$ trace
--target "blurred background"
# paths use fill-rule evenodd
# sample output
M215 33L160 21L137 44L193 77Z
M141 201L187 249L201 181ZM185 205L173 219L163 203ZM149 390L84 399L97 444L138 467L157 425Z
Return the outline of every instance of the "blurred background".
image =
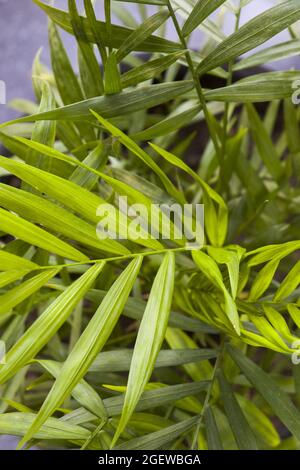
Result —
M38 50L42 48L41 60L49 66L47 30L47 16L30 0L0 0L0 42L1 46L0 79L6 83L6 103L15 98L33 98L31 79L31 69L33 60ZM115 10L114 23L121 23L122 7L127 9L126 19L133 24L135 20L140 21L140 12L138 6L132 3L123 3L113 2ZM277 3L275 0L254 0L244 9L240 23L244 23L267 8ZM76 64L76 49L74 40L69 34L61 33L73 63ZM292 67L300 68L300 57L274 63L274 68L287 69ZM0 104L0 122L16 117L17 113L6 104ZM0 449L14 449L16 445L16 439L0 435ZM233 15L227 15L224 26L224 32L229 35L233 29ZM200 32L196 32L191 39L191 47L197 49L201 43L202 37ZM95 7L99 17L103 17L103 0L95 0ZM282 33L270 42L266 43L263 48L277 41L287 40L290 36L286 33ZM54 5L59 8L67 9L67 0L55 0ZM169 38L176 40L176 34L170 26L167 32ZM78 7L82 9L82 0L77 0ZM187 4L194 4L197 0L187 0ZM148 11L153 13L153 7L148 7Z

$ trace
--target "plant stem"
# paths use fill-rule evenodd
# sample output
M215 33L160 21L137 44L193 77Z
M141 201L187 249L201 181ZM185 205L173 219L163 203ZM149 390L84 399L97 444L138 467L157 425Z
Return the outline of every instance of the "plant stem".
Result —
M163 254L169 252L174 252L189 251L189 249L185 247L181 247L177 248L167 249L153 251L149 251L137 253L131 253L127 255L123 255L106 258L97 259L84 261L80 262L69 263L58 265L52 265L42 266L32 270L33 271L38 271L47 269L60 268L76 266L92 264L103 262L121 261L140 256L150 256L159 254Z
M196 69L194 66L193 62L185 37L183 36L181 28L179 24L174 10L171 4L170 0L167 0L167 6L179 39L183 48L185 51L185 56L189 70L190 70L199 101L202 107L206 120L211 138L214 145L215 150L221 166L222 162L221 160L222 156L219 145L217 136L213 128L204 95L200 80Z

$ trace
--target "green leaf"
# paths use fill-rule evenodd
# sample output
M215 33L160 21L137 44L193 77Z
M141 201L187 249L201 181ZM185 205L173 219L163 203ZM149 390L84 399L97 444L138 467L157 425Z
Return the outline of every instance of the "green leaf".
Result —
M133 68L121 76L121 83L124 89L130 86L134 86L144 81L151 80L158 76L167 69L179 59L184 53L184 51L180 51L165 55L157 59L152 60L148 61L144 64Z
M198 68L198 73L202 75L207 72L221 65L229 62L233 59L249 51L262 44L300 19L299 5L297 0L288 0L267 10L254 18L240 28L215 48L200 64Z
M133 90L126 90L119 94L92 98L47 112L24 117L0 125L0 127L4 127L13 123L30 122L40 120L58 120L75 121L90 120L92 116L90 110L95 111L105 118L109 118L124 115L156 106L169 101L189 91L193 88L193 84L190 80L152 85L143 87Z
M104 90L103 82L100 68L92 46L88 41L84 32L84 29L82 25L82 17L79 16L75 0L68 0L69 11L69 15L73 31L78 44L80 57L80 68L83 66L84 74L85 95L88 97L98 96L103 94Z
M247 109L250 127L261 158L270 173L274 178L274 179L279 180L282 175L282 169L279 156L278 156L276 148L271 139L264 126L264 125L260 119L258 114L252 104L248 104Z
M275 346L275 350L278 350L283 353L292 353L292 349L286 345L282 338L267 320L267 319L261 316L253 315L249 315L250 319L257 329L265 339Z
M264 65L268 63L273 62L298 55L300 46L300 40L294 39L293 40L273 45L260 51L253 54L248 57L244 58L234 65L233 69L236 71L241 70L248 68L256 67L263 64Z
M69 395L73 389L86 373L99 351L103 348L118 320L121 314L126 301L131 291L141 266L142 258L137 256L123 272L115 282L109 291L86 328L78 340L64 364L55 382L30 429L19 444L20 448L27 441L32 438L41 426L53 413Z
M51 20L49 23L49 42L50 46L51 62L57 88L63 104L68 105L85 100L84 99L84 95L69 59L55 24ZM93 130L89 128L83 121L82 123L76 123L81 135L89 139L93 139L94 135Z
M292 97L293 90L292 85L293 81L300 78L299 72L284 72L280 73L274 72L269 72L265 73L262 73L240 80L232 85L212 90L205 91L204 93L206 100L243 103L248 103L263 102L281 99L290 98Z
M95 248L99 250L120 255L126 253L124 249L119 247L113 240L98 240L95 229L96 228L59 206L54 204L47 200L35 195L30 194L25 191L11 187L7 185L0 184L0 205L5 208L19 214L22 214L24 218L36 223L40 224L52 231L59 233L72 240L75 240L82 244Z
M109 56L106 63L105 72L105 94L108 95L118 93L122 91L122 87L120 74L116 57L116 55L113 51Z
M14 281L18 280L24 276L30 271L26 270L20 270L16 271L12 270L13 271L7 271L3 273L0 273L0 288L1 288L9 284L14 282Z
M220 385L222 397L226 415L230 425L236 441L240 450L257 450L257 444L255 436L246 419L231 388L226 379L222 371L218 371L218 378Z
M297 241L292 241L281 244L275 244L261 247L255 250L248 252L246 256L251 256L251 258L248 262L249 267L255 266L266 262L272 260L280 260L289 255L295 251L300 249L300 241L296 240Z
M290 158L292 165L292 172L294 169L296 173L297 172L299 160L300 148L300 137L298 133L298 121L297 108L294 104L292 99L286 99L284 102L284 117L286 136L287 140L288 148L291 154ZM294 89L295 84L291 85Z
M176 229L175 224L170 222L170 220L162 210L158 209L157 214L157 218L151 216L152 204L152 200L128 184L111 177L104 173L97 171L81 162L63 154L54 149L22 138L22 142L30 147L41 149L45 154L57 159L62 160L71 164L80 166L99 176L111 186L119 195L128 197L129 205L142 203L148 210L148 219L144 221L148 222L148 228L151 224L157 233L162 233L166 239L170 238L180 245L184 244L182 233L179 229ZM122 234L122 238L133 240L137 243L155 249L162 249L163 245L151 235L147 229L141 226L137 232L130 224L130 219L125 216L121 217L120 210L109 210L106 217L113 221L114 232ZM98 209L100 204L104 204L104 201L99 199L98 207L95 207L96 221L100 222L100 216L98 216ZM93 196L95 201L95 195L85 191L85 194ZM110 239L108 244L118 243ZM86 217L86 210L82 213ZM67 204L64 197L64 204ZM93 218L95 222L95 216Z
M176 438L189 431L197 424L198 416L180 422L164 429L153 433L130 440L120 445L113 448L113 450L154 450L159 449L164 446L177 439Z
M2 248L0 251L0 271L5 271L16 270L20 269L26 271L31 271L38 268L39 266L35 263L29 260L24 257L23 258L7 251L4 251Z
M160 155L173 165L178 167L193 177L203 190L204 194L204 205L207 206L206 211L206 229L212 242L218 246L223 244L227 233L228 215L226 204L220 195L216 192L205 182L201 179L199 175L192 170L189 166L176 156L152 143L149 145ZM217 203L218 207L218 215L216 212L213 201Z
M188 316L178 312L171 312L169 324L172 327L176 328L180 328L187 331L194 332L206 332L212 334L216 333L216 330L202 322L196 318L192 318ZM146 307L146 303L144 300L136 298L135 299L129 298L126 305L124 309L124 315L128 317L139 321L142 317ZM99 302L106 295L106 291L92 290L88 293L87 297L91 300L95 302Z
M52 121L41 121L35 123L32 133L31 138L33 140L50 146L50 147L54 145L56 133L56 123ZM54 109L56 108L56 103L50 88L47 83L43 83L42 90L42 95L40 104L39 108L39 112L42 112ZM38 153L28 149L28 154L26 160L26 162L32 165L51 171L51 160L43 158Z
M297 288L300 283L300 261L298 261L292 268L280 285L274 297L274 302L277 302L282 300L289 296Z
M152 139L156 137L175 132L177 130L190 124L193 119L200 113L201 109L201 105L196 105L190 107L186 110L182 112L177 112L177 110L169 115L169 116L150 127L137 133L132 136L135 140L148 140Z
M287 395L282 391L273 378L252 361L246 357L238 350L228 345L228 350L231 357L245 375L252 385L261 395L281 421L298 440L300 439L300 414L298 410Z
M269 306L265 305L264 309L266 316L271 324L278 333L287 341L292 343L297 339L296 336L292 335L285 319L284 319L283 315L278 312L273 308Z
M233 326L236 333L240 336L240 322L238 312L235 303L228 292L224 284L221 273L215 261L209 256L203 252L194 250L192 253L193 260L198 267L203 273L212 283L214 285L222 291L224 295L226 313L229 319Z
M42 248L51 253L54 253L71 260L80 261L85 261L89 258L70 245L51 234L18 216L0 208L0 230L13 236L36 246Z
M205 411L204 415L204 419L206 430L206 435L208 447L208 450L223 450L223 448L221 440L220 435L215 418L213 411L211 406L208 406Z
M78 81L67 55L62 42L55 25L50 20L49 25L49 37L50 47L52 66L55 78L56 84L63 102L66 104L70 104L78 101L82 101L84 97Z
M169 16L169 11L161 10L157 13L156 13L148 18L133 31L126 39L119 48L116 53L116 58L117 62L121 62L131 51L137 50L138 46L142 43L167 20Z
M106 23L101 21L97 21L97 28L101 33L104 46L110 46L113 48L119 48L132 32L132 29L116 25L111 24L111 40L106 28ZM152 35L136 47L136 51L151 52L173 52L181 48L180 44ZM71 23L68 13L45 4L38 0L33 0L39 7L43 9L50 18L59 26L69 33L73 34ZM87 38L91 42L95 42L95 38L89 22L86 18L81 17L82 27Z
M98 25L94 9L92 0L84 0L84 4L87 20L89 24L91 32L93 36L93 40L92 42L96 43L99 50L100 55L102 59L102 63L105 65L106 64L107 56L106 50L104 46L103 33L98 26Z
M77 185L72 182L30 166L0 156L0 166L8 169L14 174L43 193L45 193L91 222L98 224L100 218L97 214L98 209L102 204L106 204L106 201L95 194ZM70 161L76 164L76 160L66 156L52 149L30 141L26 141L26 144L34 147L55 158L60 158L66 161ZM117 232L121 234L125 240L127 237L127 225L122 222L118 223L118 217L111 210L108 215L112 217L112 225L117 227ZM155 240L147 240L143 238L134 239L136 243L156 249L162 246ZM109 239L109 245L116 247L112 249L127 255L130 252L116 240Z
M91 385L90 385L84 380L82 378L72 390L71 393L75 400L88 410L92 412L96 416L102 419L106 417L106 411L103 402L98 394ZM60 363L50 360L37 360L33 361L40 365L56 379L57 379L61 372L62 368L64 364Z
M248 299L252 301L260 298L269 287L277 270L279 264L279 260L275 259L268 262L261 270L256 277L252 284Z
M135 411L142 411L161 406L175 402L176 407L180 400L190 396L195 395L207 389L210 381L197 381L199 382L185 383L176 385L159 387L152 390L147 390L142 394L136 407ZM108 416L118 416L122 411L124 403L124 395L111 397L104 400L104 404L107 411Z
M8 312L23 301L39 290L43 286L52 278L54 277L59 270L57 269L50 269L39 274L25 281L21 284L11 289L7 292L1 295L0 296L0 316Z
M171 113L167 118L163 119L144 130L137 133L132 136L133 139L138 140L150 140L156 137L162 136L167 134L171 134L176 131L184 127L188 126L195 117L200 113L201 109L201 105L195 105L190 107L184 111L181 112L176 109L174 113Z
M292 318L294 322L297 326L299 329L300 327L300 309L296 306L291 304L287 306L287 309L289 314Z
M122 415L112 445L114 445L125 428L150 378L155 365L156 359L163 342L168 322L172 300L174 284L175 268L175 259L173 253L168 253L165 257L162 263L153 283L145 311L140 326L134 348L129 374L127 387Z
M6 356L6 364L2 365L0 369L0 383L3 383L15 374L19 370L36 356L37 353L45 346L67 319L77 304L82 299L97 277L103 266L102 264L98 265L96 264L80 277L72 284L53 302L49 306L27 330L8 352Z
M172 349L182 348L186 348L197 349L197 343L186 333L180 329L176 328L176 329L168 327L166 334L166 340L169 345ZM192 363L184 365L184 369L193 381L198 381L205 380L212 377L213 370L212 366L208 360L198 363Z
M34 437L37 439L53 440L53 439L74 441L79 440L85 440L89 437L90 433L87 429L73 424L62 421L56 418L49 418L39 431ZM34 413L28 413L14 412L8 413L0 414L0 434L7 434L19 436L23 436L31 426L36 416Z
M199 25L212 13L220 6L226 1L224 0L198 0L196 4L189 15L182 29L183 36L187 36Z
M154 367L156 368L165 367L169 367L202 361L205 360L215 358L217 354L215 350L202 348L203 349L183 349L161 350L158 354ZM101 372L128 371L132 360L133 351L130 349L120 349L122 350L106 351L100 353L90 367L88 372Z
M238 253L232 250L228 249L219 248L213 247L208 247L208 254L219 264L226 264L228 271L230 282L232 297L235 298L237 294L238 285L239 279L239 257Z
M242 59L238 63L234 65L233 70L243 70L249 68L256 67L263 64L264 65L270 62L274 62L278 60L281 60L298 55L299 52L300 42L298 39L293 39L293 40L273 45Z
M159 166L159 165L155 163L151 157L132 140L127 135L107 121L101 116L94 112L93 113L97 119L113 136L118 138L121 143L125 146L133 153L137 156L150 168L154 171L161 180L169 194L173 196L177 200L184 203L184 199L180 191L177 190L165 173Z
M257 437L257 440L262 441L266 446L275 448L281 443L280 437L273 423L263 411L254 402L249 400L245 395L235 394L236 397L240 406L243 411L248 422L255 433Z
M69 177L70 181L88 190L92 190L99 178L97 174L91 172L85 168L78 166ZM96 170L100 170L106 163L108 155L108 150L104 144L101 141L87 156L82 162L83 164Z

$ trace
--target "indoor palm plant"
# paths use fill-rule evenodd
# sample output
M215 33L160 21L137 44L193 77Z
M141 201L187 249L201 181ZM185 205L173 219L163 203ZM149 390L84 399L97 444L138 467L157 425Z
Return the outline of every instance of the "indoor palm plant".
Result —
M84 0L84 13L80 16L75 0L68 0L68 11L34 0L48 15L52 71L42 63L38 52L33 67L33 84L38 104L18 99L12 104L28 116L1 125L0 141L12 153L12 158L0 157L0 165L4 183L0 185L0 227L3 245L0 254L0 310L1 340L8 350L0 369L1 396L0 433L22 436L20 447L29 445L95 449L297 449L300 438L300 382L297 329L300 325L299 282L299 171L300 163L299 110L292 102L297 100L298 71L249 73L249 68L297 54L300 46L297 29L300 12L298 0L274 2L269 10L240 27L241 10L252 0L187 0L137 0L142 18L133 26L125 3L107 0L103 2L104 21L97 20L98 12L91 0ZM98 208L107 203L114 205L119 195L127 197L130 204L203 203L205 210L205 246L192 250L173 236L164 237L164 223L157 227L159 239L144 236L101 240L97 237ZM61 28L74 36L78 46L78 75L73 71L60 35ZM291 40L238 60L243 55L287 28ZM225 38L221 28L224 14L235 17L234 33ZM199 28L205 34L198 50L189 49L189 37ZM163 38L167 23L176 30L178 41ZM131 25L119 26L111 23L112 12ZM155 5L155 13L150 15L146 5ZM244 69L244 78L235 78Z

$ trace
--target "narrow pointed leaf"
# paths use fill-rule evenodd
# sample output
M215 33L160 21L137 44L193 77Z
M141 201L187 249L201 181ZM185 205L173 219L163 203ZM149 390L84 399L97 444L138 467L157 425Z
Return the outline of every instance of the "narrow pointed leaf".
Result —
M226 1L224 0L198 0L187 19L182 29L182 32L184 36L188 35L199 25L212 13L220 6Z
M240 322L238 312L235 303L225 287L220 270L214 260L203 252L201 251L193 251L192 254L194 260L196 264L206 277L217 287L223 292L224 296L226 312L227 315L234 328L235 332L240 336Z
M200 176L191 169L187 164L170 152L150 142L151 147L174 166L178 167L193 177L203 190L205 196L203 204L210 207L206 207L206 218L207 230L212 242L217 245L222 245L226 236L228 220L228 211L225 203L222 197L215 191L204 181L200 177ZM212 201L216 202L218 206L218 214L216 214ZM210 217L210 213L212 213L212 220Z
M126 426L151 376L155 363L158 354L164 339L169 317L172 299L174 285L175 265L174 253L169 253L165 257L163 262L155 278L141 323L136 341L130 368L126 393L122 414L114 440L115 443Z
M126 90L119 94L117 94L92 98L47 112L24 117L7 123L1 124L0 128L14 123L38 121L39 120L58 120L75 121L90 120L92 116L90 110L95 111L105 118L109 118L124 115L149 108L165 103L192 90L194 84L190 80L158 84L147 86L132 90Z
M49 418L40 430L33 438L39 439L52 440L58 439L61 440L85 440L89 437L90 433L87 429L70 423L64 422L56 418ZM31 426L36 416L34 413L29 413L13 412L11 413L5 413L0 415L0 434L23 436Z
M269 376L271 375L267 373L252 361L244 356L240 351L228 346L228 350L231 357L245 375L252 385L262 396L283 423L298 440L300 439L300 414L298 410L287 395L283 392L275 381Z
M177 190L165 173L166 172L162 171L158 164L155 163L152 158L131 139L127 135L107 121L101 116L93 111L93 113L97 119L114 137L118 137L121 143L137 156L158 175L168 192L176 199L184 203L181 192Z
M20 217L5 210L0 208L0 230L24 241L44 249L48 252L58 254L66 258L77 261L85 261L89 258L83 254L78 250L74 248L70 245L51 234Z
M257 450L257 445L256 441L255 436L246 419L232 390L223 373L224 372L218 371L218 378L220 385L225 412L233 433L236 441L240 450Z
M277 180L281 177L282 173L282 169L279 157L275 146L272 141L272 140L264 126L257 112L252 104L248 104L247 109L250 127L252 131L253 137L258 149L260 156L271 175Z
M300 261L298 261L293 267L287 275L279 287L274 297L274 301L276 302L286 298L287 297L297 288L300 283Z
M100 31L104 46L110 46L114 48L119 48L132 32L132 29L112 24L111 27L111 37L108 33L106 27L106 23L101 21L97 21L97 27ZM140 44L136 46L136 51L151 52L172 52L181 49L181 45L175 42L171 41L152 35ZM33 0L56 24L69 33L74 34L68 12L58 9L44 3L39 0ZM82 17L82 25L85 35L90 42L96 42L94 34L89 22L86 18Z
M187 397L198 394L200 392L206 390L209 385L209 381L200 381L196 382L161 387L146 391L142 394L136 407L136 411L142 411L161 406L175 402L175 403ZM104 400L104 404L107 411L108 416L117 416L121 414L124 403L124 395L115 397L111 397Z
M7 312L11 310L17 305L40 289L44 285L52 278L53 278L58 271L58 269L50 269L39 274L25 281L18 286L11 289L7 292L1 295L0 296L0 316Z
M25 258L23 258L7 251L4 251L2 248L0 251L0 271L18 270L18 269L31 271L32 270L37 269L39 266L35 263Z
M251 20L217 46L218 47L199 64L198 71L201 75L218 66L226 63L246 52L253 49L282 31L295 22L300 19L300 14L298 0L289 0L273 7L262 13Z
M106 62L105 71L105 94L108 95L112 94L119 93L122 91L122 87L120 74L116 57L116 55L113 51L109 56Z
M167 20L169 16L169 12L165 10L161 10L157 13L156 13L148 18L133 31L126 39L117 51L116 56L117 62L120 62L127 55L132 51L137 49L138 46L142 43L155 31Z
M290 40L292 41L285 42L271 46L253 54L248 57L244 58L237 63L233 67L235 71L242 70L249 68L256 67L263 64L264 65L268 63L273 62L298 55L300 46L300 40Z
M141 266L142 258L137 256L123 272L115 282L104 299L86 328L78 340L63 366L54 384L42 406L33 424L22 441L23 444L31 438L37 432L40 427L53 413L67 397L78 383L83 377L99 351L103 348L118 320L127 299L131 291Z
M189 431L197 424L198 416L180 422L164 429L144 436L129 440L129 441L122 444L113 448L113 450L154 450L159 449L173 441L177 439L176 438Z
M11 270L13 271L8 271L1 273L0 274L0 288L1 288L21 278L30 271L28 270L23 270L25 271L20 270L16 271L17 270Z
M103 266L102 264L98 265L97 264L92 267L72 284L53 302L26 331L23 335L8 352L6 356L6 364L2 365L0 369L0 384L6 381L31 360L35 358L36 354L45 346L67 319L77 304L82 299L97 277Z
M100 218L97 214L98 208L107 202L92 192L85 189L72 182L22 163L16 162L0 156L0 166L7 168L14 174L43 193L52 197L65 206L69 208L91 222L98 224ZM28 144L45 151L46 150L48 155L57 158L57 155L64 160L76 164L76 160L59 153L52 149L27 140ZM111 211L109 214L112 218L112 225L116 225L117 233L122 234L123 238L127 239L127 225L119 221L118 216ZM144 238L136 238L135 242L155 249L161 248L161 244L154 240L148 240ZM129 250L123 246L116 240L110 239L108 244L122 254L128 254Z
M84 407L100 418L104 418L106 415L106 411L103 402L98 394L92 386L88 384L85 380L81 379L73 389L71 393L74 398L80 405ZM35 360L39 364L56 379L60 374L64 363L61 363L49 360Z
M155 368L176 366L188 363L192 363L213 358L216 357L217 352L212 349L177 349L172 350L161 350L158 355L155 364ZM99 354L89 369L89 372L128 371L132 360L133 351L128 349L121 349L123 350L105 351Z
M49 229L63 235L72 240L75 240L84 245L90 246L100 250L118 254L124 254L125 250L121 248L118 249L118 244L110 240L99 240L96 235L96 231L94 227L61 207L52 203L49 201L40 197L18 189L5 185L0 184L0 205L19 214L33 222L40 224Z
M206 428L206 433L208 448L208 450L223 450L223 448L221 440L220 435L215 418L211 405L205 410L204 416L204 420Z
M89 43L84 31L82 24L82 17L79 16L75 0L68 0L69 11L69 15L73 31L78 44L80 57L80 67L83 66L85 81L84 79L85 89L85 95L88 97L98 96L103 94L104 90L102 76L99 64L93 49L93 45Z
M152 60L142 65L133 68L121 76L121 83L124 89L130 86L134 86L144 81L151 80L157 76L159 76L163 71L167 69L181 57L185 52L179 51L165 55L157 59Z

